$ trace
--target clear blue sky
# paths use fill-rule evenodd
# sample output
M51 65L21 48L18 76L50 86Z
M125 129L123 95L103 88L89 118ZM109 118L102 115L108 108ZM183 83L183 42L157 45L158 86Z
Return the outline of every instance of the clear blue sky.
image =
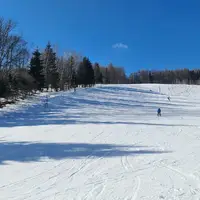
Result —
M125 67L127 73L141 69L170 69L187 67L192 68L200 67L200 0L18 0L0 0L0 16L12 19L18 23L18 31L23 34L24 38L28 41L32 49L37 46L44 48L48 40L57 45L60 52L74 50L90 58L92 62L98 61L101 65L106 65L111 62L115 65Z

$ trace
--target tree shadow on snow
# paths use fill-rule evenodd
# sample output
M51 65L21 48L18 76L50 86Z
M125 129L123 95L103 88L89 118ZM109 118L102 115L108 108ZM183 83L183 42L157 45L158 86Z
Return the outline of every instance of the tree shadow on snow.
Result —
M108 87L103 88L94 88L88 89L88 93L74 93L76 94L63 93L49 99L49 108L45 110L43 103L39 102L40 103L25 106L18 110L5 113L0 117L0 127L32 126L49 125L56 125L79 124L106 124L115 125L120 124L137 125L160 126L187 126L191 127L191 125L183 124L170 123L166 124L160 123L152 123L147 121L143 122L139 122L133 120L139 118L138 116L137 110L142 111L144 116L144 120L152 119L152 117L156 117L156 111L160 105L163 110L165 105L166 107L168 103L159 103L159 105L155 102L141 102L133 99L128 100L120 99L118 95L117 91L121 90L128 91L141 91L136 89L132 88ZM169 112L163 115L167 117L174 116L188 116L188 111L183 109L177 109L175 104L173 108L168 107L165 109ZM116 89L116 98L113 97L109 99L101 98L98 99L98 95L94 100L94 96L90 96L90 93L94 92L95 94L99 91L107 91L105 90L113 91L113 93ZM199 110L193 111L189 115L196 116L200 116ZM128 121L123 120L126 115L134 121ZM117 120L112 118L116 116L117 114ZM107 116L107 118L105 121L105 116ZM149 90L147 93L151 93ZM145 118L147 115L148 119ZM108 116L110 118L108 121Z
M134 121L134 118L138 116L135 116L131 115L131 118L133 118L133 121L128 121L116 119L112 118L112 113L106 115L111 117L111 119L103 120L106 114L104 113L83 113L77 110L77 113L73 114L68 114L67 111L65 115L63 115L62 111L53 111L41 112L41 110L36 111L36 108L34 111L18 112L13 113L9 113L0 118L0 127L8 127L29 126L54 125L75 125L96 124L118 125L137 125L154 126L175 127L179 126L186 127L196 127L196 125L183 124L171 123L160 123L158 120L158 123L149 122L145 122L145 120L141 122ZM187 113L181 113L181 116L187 115ZM167 112L166 116L171 116ZM125 117L122 114L121 118ZM62 113L62 115L59 114Z
M12 142L0 141L0 152L2 152L0 159L0 164L6 164L6 161L27 162L32 162L41 161L46 158L55 160L70 159L81 159L86 158L90 159L102 157L109 158L123 156L135 156L143 154L155 154L170 153L170 151L162 151L154 149L149 149L149 147L142 146L126 145L102 144L77 143L39 143L17 142Z
M115 86L107 86L109 87L97 88L92 88L91 91L93 90L101 92L106 92L114 94L114 93L125 92L139 93L150 94L161 95L165 95L158 92L153 91L149 89L150 90L146 89L140 89L132 87L133 88L128 87L124 87L120 86L121 87Z

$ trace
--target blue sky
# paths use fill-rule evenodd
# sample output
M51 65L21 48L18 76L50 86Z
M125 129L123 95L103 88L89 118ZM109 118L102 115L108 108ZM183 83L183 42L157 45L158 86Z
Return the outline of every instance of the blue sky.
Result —
M49 39L52 44L57 45L59 52L68 51L75 51L90 58L92 62L98 61L101 65L106 65L111 62L115 65L124 67L128 73L142 69L171 69L187 67L190 68L196 68L200 67L200 1L196 0L113 0L18 0L0 0L0 15L7 19L10 18L18 23L17 31L23 34L24 38L29 42L29 46L33 49L37 46L44 48Z

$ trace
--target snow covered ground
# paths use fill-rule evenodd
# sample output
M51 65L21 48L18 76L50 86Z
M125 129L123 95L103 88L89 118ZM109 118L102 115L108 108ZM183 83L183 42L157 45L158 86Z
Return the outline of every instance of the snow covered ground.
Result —
M87 200L158 200L200 200L200 86L143 84L141 85L114 85L100 86L88 89L81 89L76 92L56 93L50 94L49 103L49 108L45 110L40 96L32 98L0 110L0 200L7 200ZM159 106L162 110L162 117L158 118L155 114ZM167 96L171 96L171 101L168 101Z

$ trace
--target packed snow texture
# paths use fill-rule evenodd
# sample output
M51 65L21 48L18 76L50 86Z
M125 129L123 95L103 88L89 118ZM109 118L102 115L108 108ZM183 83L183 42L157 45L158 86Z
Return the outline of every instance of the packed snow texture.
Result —
M7 200L95 200L200 200L200 86L142 84L140 85L103 85L92 88L80 89L75 92L48 93L49 99L49 107L44 109L44 101L46 94L31 98L20 102L16 105L10 105L0 110L0 200ZM162 116L158 118L156 113L159 106L162 111ZM169 95L172 101L167 100Z

